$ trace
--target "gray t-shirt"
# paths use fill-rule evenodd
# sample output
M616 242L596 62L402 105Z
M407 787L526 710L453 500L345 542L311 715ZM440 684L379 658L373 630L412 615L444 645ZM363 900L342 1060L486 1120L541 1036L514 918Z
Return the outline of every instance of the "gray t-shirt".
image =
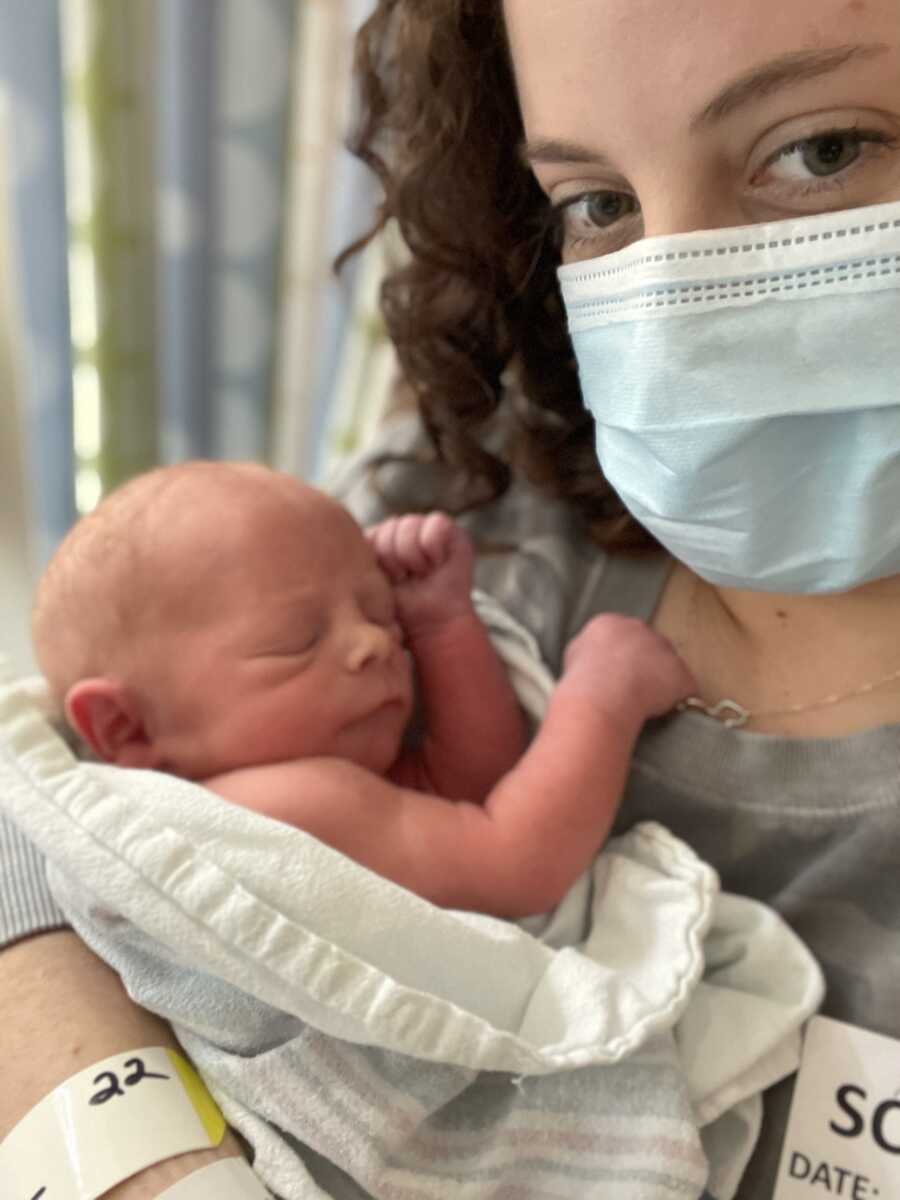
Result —
M646 818L664 823L720 872L723 890L754 897L776 908L816 953L827 978L825 1014L893 1037L900 1037L900 965L895 940L900 912L900 727L883 727L845 738L798 740L727 729L699 713L689 713L649 723L639 741L616 832ZM479 557L478 582L536 634L548 664L558 670L566 643L594 613L611 610L647 618L652 613L671 564L663 555L609 557L596 549L567 510L520 486L498 503L473 515L468 524L486 551ZM46 890L40 859L20 846L13 829L0 823L0 943L63 920ZM770 1200L791 1092L789 1081L767 1093L764 1132L740 1191L738 1200ZM364 522L381 513L362 467L346 472L335 487ZM402 449L407 432L394 430L391 448Z

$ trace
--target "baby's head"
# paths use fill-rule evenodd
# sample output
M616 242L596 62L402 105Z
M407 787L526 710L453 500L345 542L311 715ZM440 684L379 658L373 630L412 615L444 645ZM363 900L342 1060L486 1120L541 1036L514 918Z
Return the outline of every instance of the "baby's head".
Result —
M360 528L345 510L320 491L259 465L197 462L144 474L111 494L67 535L40 582L33 617L35 655L71 725L102 759L123 765L159 769L198 780L241 767L320 755L346 758L382 772L396 756L411 706L410 668L395 619L393 592Z

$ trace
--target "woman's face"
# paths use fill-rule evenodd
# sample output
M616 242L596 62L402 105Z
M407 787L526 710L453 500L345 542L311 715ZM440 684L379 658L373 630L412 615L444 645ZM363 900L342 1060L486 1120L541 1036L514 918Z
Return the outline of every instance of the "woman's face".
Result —
M900 199L900 11L897 0L539 0L503 0L526 133L526 157L559 215L565 261L595 258L643 237L769 221Z

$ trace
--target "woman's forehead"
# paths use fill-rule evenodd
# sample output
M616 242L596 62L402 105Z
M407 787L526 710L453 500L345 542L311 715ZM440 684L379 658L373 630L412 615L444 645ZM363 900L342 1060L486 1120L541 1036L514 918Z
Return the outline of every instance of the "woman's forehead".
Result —
M541 0L504 0L504 11L527 135L566 137L597 124L609 128L641 111L651 123L662 113L686 121L741 76L786 55L860 45L884 44L896 48L900 35L897 0Z

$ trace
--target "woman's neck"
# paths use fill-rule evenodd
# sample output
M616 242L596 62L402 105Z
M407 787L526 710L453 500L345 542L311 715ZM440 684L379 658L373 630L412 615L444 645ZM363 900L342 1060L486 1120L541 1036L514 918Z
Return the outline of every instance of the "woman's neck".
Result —
M824 596L781 595L716 588L677 563L664 590L653 624L672 641L694 671L700 696L710 704L727 697L759 715L748 722L747 729L802 737L839 736L883 724L900 723L900 580L896 577L868 584L851 592ZM820 702L829 697L842 696L840 702L824 705ZM894 671L899 678L882 683ZM796 707L801 711L787 713L782 710Z

